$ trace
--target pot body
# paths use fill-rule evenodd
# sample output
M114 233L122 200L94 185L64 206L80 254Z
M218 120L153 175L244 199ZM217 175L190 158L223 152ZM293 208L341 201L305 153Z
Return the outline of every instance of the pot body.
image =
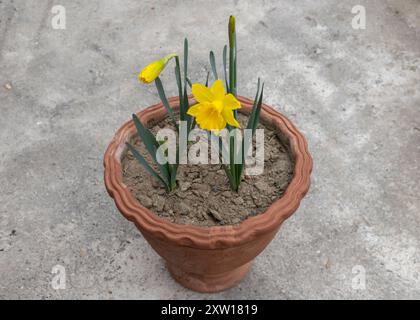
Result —
M122 177L121 160L126 150L126 144L136 132L134 124L130 120L119 129L108 147L104 157L104 178L107 191L114 200L117 207L126 218L134 223L154 250L165 260L169 271L175 280L186 287L199 292L215 292L229 288L237 284L249 271L252 261L269 243L275 235L283 222L295 212L299 206L301 200L309 189L312 166L312 159L308 151L306 141L303 136L288 119L267 105L263 105L260 116L262 121L273 126L281 132L282 139L288 144L294 161L294 173L293 178L282 197L276 200L265 212L247 219L238 225L230 226L202 227L176 224L159 217L139 203L132 195L123 181ZM166 115L165 107L161 104L156 104L136 114L145 125L162 120ZM243 97L237 97L242 104L241 112L248 113L252 110L253 101ZM177 108L178 96L168 99L172 108ZM195 102L191 99L190 105Z
M166 261L167 267L173 278L185 287L200 292L215 292L224 290L233 287L243 279L250 269L252 260L260 253L261 253L273 238L278 230L278 228L271 232L266 233L255 239L239 246L225 248L203 249L179 245L178 243L157 238L155 235L142 232L143 235L156 252Z

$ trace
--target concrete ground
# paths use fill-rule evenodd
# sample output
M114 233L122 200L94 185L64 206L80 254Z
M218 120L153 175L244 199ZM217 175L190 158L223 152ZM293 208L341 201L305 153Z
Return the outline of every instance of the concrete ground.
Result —
M0 298L61 299L100 299L220 298L313 299L420 298L420 2L415 0L301 1L191 1L80 1L35 1L1 0L0 9ZM151 60L172 52L181 52L184 35L190 39L191 80L202 82L208 69L208 50L215 50L219 63L223 44L227 42L226 24L230 13L237 15L239 51L239 93L253 97L258 75L266 82L265 100L292 119L306 136L314 159L313 184L297 213L285 223L276 238L256 260L250 274L238 287L218 294L202 295L185 289L173 281L159 258L132 224L123 218L104 189L102 160L103 154L116 129L134 112L158 101L154 86L139 85L136 73ZM352 29L352 7L359 4L366 8L366 29ZM59 4L66 8L66 29L53 29L51 8ZM66 289L57 290L52 271L63 266L66 276ZM176 94L172 73L166 70L163 79L169 95Z

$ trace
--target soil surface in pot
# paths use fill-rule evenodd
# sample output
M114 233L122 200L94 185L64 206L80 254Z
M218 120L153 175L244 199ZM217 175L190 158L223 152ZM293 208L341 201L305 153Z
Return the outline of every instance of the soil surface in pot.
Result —
M191 165L187 164L179 166L177 178L179 187L171 193L167 193L162 185L153 178L133 156L129 150L122 156L123 180L136 199L143 205L161 217L175 223L203 226L230 225L238 224L249 217L262 213L277 199L281 197L292 179L294 164L288 146L279 139L277 130L260 123L259 128L264 129L264 150L265 157L263 174L254 176L244 176L238 193L231 191L227 177L221 165ZM136 135L132 141L138 151L151 163L151 159L141 141ZM151 131L155 133L162 127L174 128L166 118L156 125L152 126ZM242 128L246 126L248 116L238 113L238 120Z

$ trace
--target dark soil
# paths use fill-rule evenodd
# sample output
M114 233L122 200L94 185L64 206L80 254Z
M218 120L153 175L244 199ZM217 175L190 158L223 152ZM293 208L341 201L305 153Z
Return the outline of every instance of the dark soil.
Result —
M249 217L262 213L277 199L281 197L293 177L293 161L286 141L271 128L260 124L259 128L265 129L265 151L264 174L255 176L244 176L238 193L231 191L227 177L221 165L180 165L177 174L178 188L174 191L168 194L163 186L158 183L128 151L122 158L123 180L138 201L159 216L179 224L189 224L201 226L230 225L237 224ZM143 144L136 136L132 142L142 155L151 162ZM172 127L166 120L151 128L154 133L161 127ZM238 120L243 128L247 121L247 116L239 114Z

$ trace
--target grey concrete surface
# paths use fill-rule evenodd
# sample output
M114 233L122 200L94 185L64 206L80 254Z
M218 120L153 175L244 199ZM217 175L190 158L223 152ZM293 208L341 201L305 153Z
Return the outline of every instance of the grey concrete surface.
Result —
M19 1L1 0L0 9L0 298L59 299L124 299L196 298L339 299L420 298L420 2L415 0L295 1L191 1L68 1ZM239 93L253 97L258 75L266 82L266 101L291 118L306 136L314 159L313 185L297 213L285 223L276 238L255 261L252 271L238 287L218 294L202 295L185 289L171 279L162 262L133 225L122 217L104 190L102 156L115 131L133 112L159 101L154 86L141 86L136 79L137 72L150 61L167 53L181 51L184 36L189 36L191 53L191 79L202 82L208 68L208 50L215 49L219 60L223 44L227 42L226 25L230 13L237 15L239 51ZM353 6L358 4L366 7L366 30L354 30L351 25ZM51 7L58 4L66 8L66 30L53 30ZM66 272L66 290L54 290L51 285L54 265L62 265ZM168 94L176 92L171 72L165 72L163 78ZM361 274L360 265L367 275L364 289L355 285Z

